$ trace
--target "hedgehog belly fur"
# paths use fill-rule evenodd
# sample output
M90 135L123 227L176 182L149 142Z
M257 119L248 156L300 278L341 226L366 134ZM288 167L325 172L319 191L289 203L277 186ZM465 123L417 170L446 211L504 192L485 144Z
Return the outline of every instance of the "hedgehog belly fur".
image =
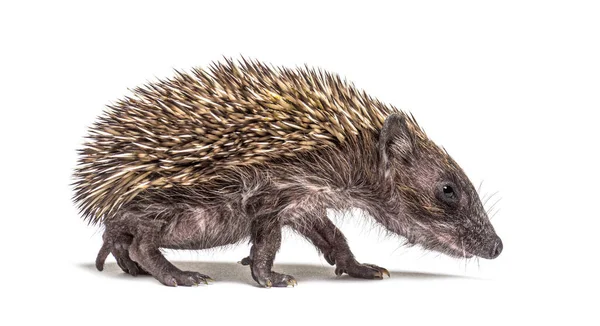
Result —
M160 247L172 249L189 249L194 250L212 248L238 243L249 238L251 225L247 220L242 217L238 217L235 222L224 219L222 214L197 207L190 209L188 213L175 216L166 226L161 234Z

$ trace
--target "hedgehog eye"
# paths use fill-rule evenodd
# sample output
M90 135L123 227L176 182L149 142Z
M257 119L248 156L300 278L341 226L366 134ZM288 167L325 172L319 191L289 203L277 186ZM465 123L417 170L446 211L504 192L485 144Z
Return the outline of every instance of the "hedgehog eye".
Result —
M450 182L446 182L441 184L436 192L436 196L439 200L452 207L457 206L459 199L458 189L454 183Z
M455 197L456 195L454 189L451 185L444 185L442 188L443 193L445 198L451 199Z

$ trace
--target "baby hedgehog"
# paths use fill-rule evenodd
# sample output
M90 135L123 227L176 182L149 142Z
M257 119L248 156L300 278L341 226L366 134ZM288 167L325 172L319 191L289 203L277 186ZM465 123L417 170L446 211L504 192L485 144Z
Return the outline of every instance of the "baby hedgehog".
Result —
M136 88L131 95L111 106L90 129L74 174L74 200L88 223L104 225L103 245L96 259L96 267L101 270L110 252L124 271L132 275L148 273L167 286L189 286L207 282L211 278L198 272L182 271L167 261L159 249L203 249L250 241L252 251L241 263L250 266L253 279L263 287L283 287L297 284L292 276L272 271L273 261L281 243L282 227L287 226L312 242L335 269L335 274L370 279L381 279L389 271L375 265L357 262L343 235L327 217L326 210L345 211L351 208L361 209L392 233L402 236L409 243L457 257L496 258L502 250L502 243L491 224L475 189L460 167L448 154L429 139L411 115L378 101L334 74L309 68L277 68L255 61L225 59L223 63L213 63L208 70L194 69L189 73L176 72L175 77Z

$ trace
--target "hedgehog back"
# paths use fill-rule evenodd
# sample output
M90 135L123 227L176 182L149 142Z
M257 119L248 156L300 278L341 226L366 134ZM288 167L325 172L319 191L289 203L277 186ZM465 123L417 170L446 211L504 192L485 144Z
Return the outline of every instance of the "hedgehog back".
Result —
M225 63L214 63L207 69L194 69L189 73L177 72L173 78L158 81L133 90L133 94L110 106L91 128L82 149L74 176L75 199L84 217L94 224L109 218L124 204L146 189L193 185L213 178L220 169L242 165L262 164L270 159L295 156L299 153L338 145L345 142L358 142L362 133L379 131L386 116L395 109L383 104L334 74L305 67L296 69L270 67L258 62L225 60Z

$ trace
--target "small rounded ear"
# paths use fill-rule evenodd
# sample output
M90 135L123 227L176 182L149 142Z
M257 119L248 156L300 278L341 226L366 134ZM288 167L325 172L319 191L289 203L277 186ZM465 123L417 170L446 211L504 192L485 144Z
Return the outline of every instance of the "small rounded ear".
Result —
M407 124L407 120L404 114L394 113L387 117L380 133L378 143L382 166L387 172L389 169L389 162L391 157L398 156L401 158L408 159L414 148L414 136Z

